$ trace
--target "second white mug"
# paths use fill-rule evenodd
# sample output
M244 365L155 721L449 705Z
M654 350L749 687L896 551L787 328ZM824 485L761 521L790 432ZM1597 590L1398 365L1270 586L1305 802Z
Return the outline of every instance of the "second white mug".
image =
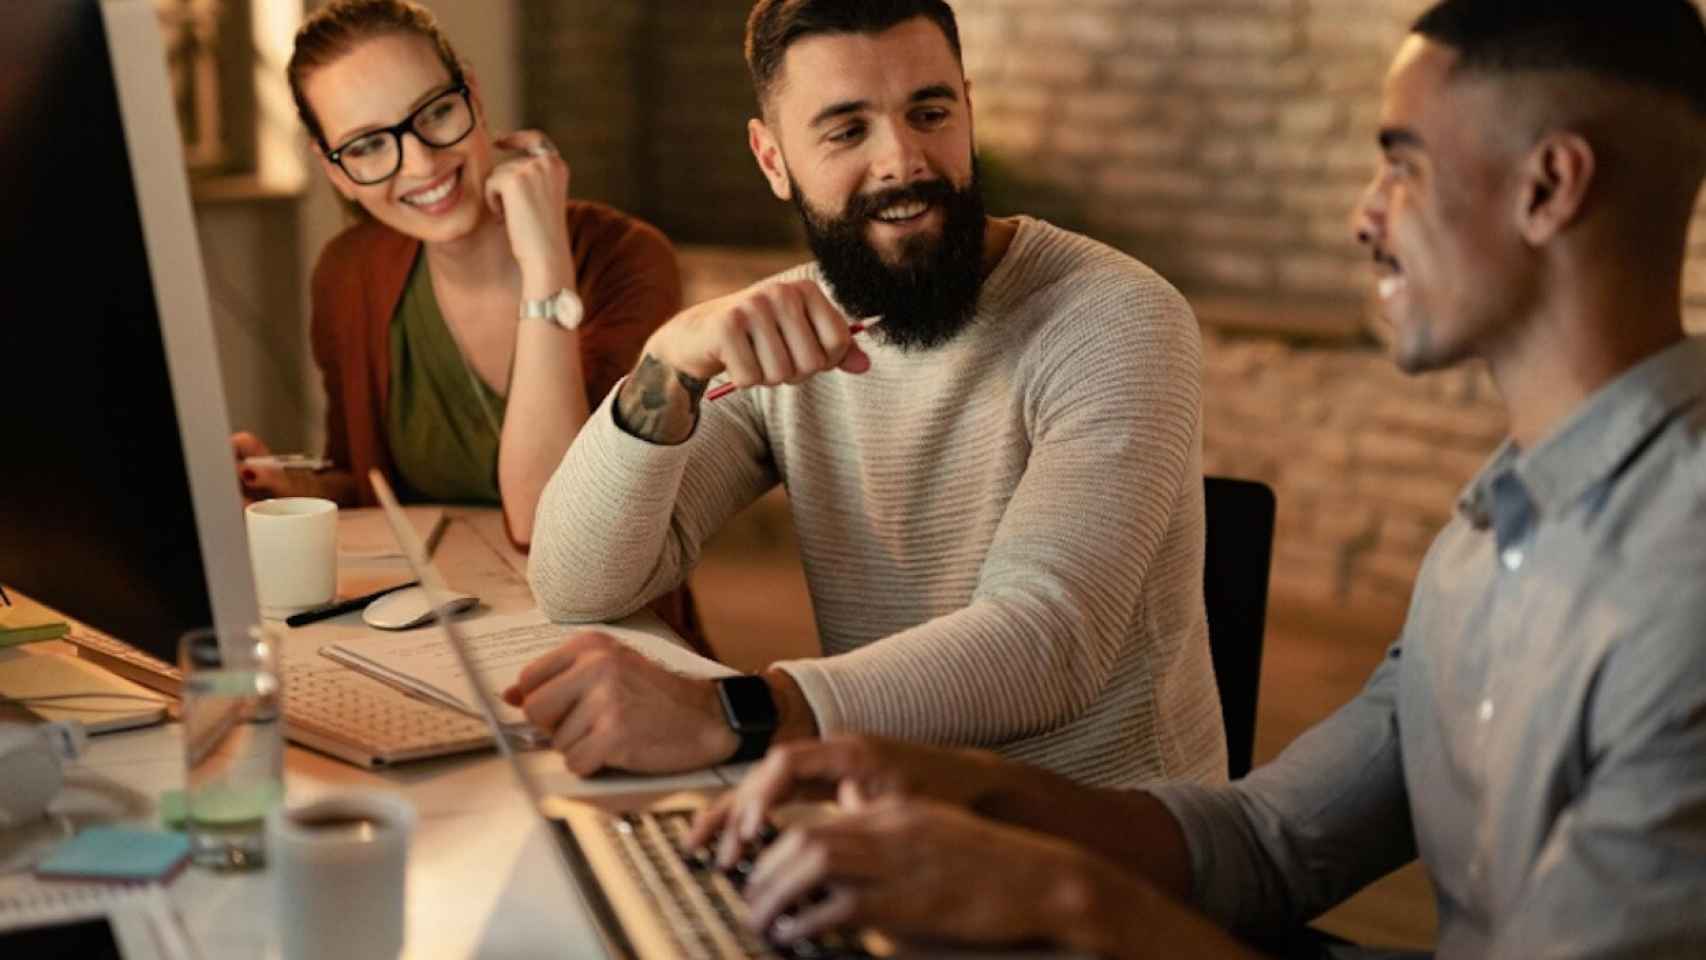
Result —
M405 887L407 852L416 816L411 805L399 795L374 790L336 794L293 808L276 808L267 819L267 840L278 941L282 960L389 960L400 955L405 939Z

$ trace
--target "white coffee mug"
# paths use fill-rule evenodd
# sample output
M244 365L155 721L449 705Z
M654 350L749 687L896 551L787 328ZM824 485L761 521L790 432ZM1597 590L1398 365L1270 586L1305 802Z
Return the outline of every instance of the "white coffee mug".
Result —
M374 790L335 794L300 806L275 808L267 817L267 847L281 960L381 960L399 956L405 937L405 886L407 851L415 820L413 807L399 795Z
M48 731L43 725L3 720L0 724L0 832L39 820L63 784L62 760Z
M246 521L261 616L276 619L330 602L335 597L337 576L337 505L330 500L298 497L265 500L247 506Z

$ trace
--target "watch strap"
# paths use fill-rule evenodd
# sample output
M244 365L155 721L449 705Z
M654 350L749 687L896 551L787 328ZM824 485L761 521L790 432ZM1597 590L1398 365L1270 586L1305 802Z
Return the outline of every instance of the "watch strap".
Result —
M774 729L746 732L735 731L740 743L736 750L725 762L731 764L745 763L760 759L766 754L774 733Z

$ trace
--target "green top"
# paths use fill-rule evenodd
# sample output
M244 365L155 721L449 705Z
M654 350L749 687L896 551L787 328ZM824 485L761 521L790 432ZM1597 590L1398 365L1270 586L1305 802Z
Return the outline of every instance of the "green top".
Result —
M465 362L436 302L425 254L417 256L390 327L391 374L387 415L387 437L398 473L415 495L430 502L498 504L501 498L496 474L500 435L491 420L501 427L507 401L478 377ZM475 392L487 401L483 407Z

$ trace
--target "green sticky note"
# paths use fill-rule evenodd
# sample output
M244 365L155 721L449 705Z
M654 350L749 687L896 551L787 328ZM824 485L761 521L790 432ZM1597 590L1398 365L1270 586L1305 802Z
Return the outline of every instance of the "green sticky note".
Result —
M70 627L62 615L14 592L0 591L6 602L0 604L0 647L9 646L57 638L65 635Z
M79 880L107 880L128 882L155 881L163 882L173 876L188 862L191 844L185 835L151 830L116 827L89 827L62 844L34 869L38 877L50 879Z
M16 628L0 626L0 647L5 647L61 638L68 633L69 629L67 623L49 623Z

